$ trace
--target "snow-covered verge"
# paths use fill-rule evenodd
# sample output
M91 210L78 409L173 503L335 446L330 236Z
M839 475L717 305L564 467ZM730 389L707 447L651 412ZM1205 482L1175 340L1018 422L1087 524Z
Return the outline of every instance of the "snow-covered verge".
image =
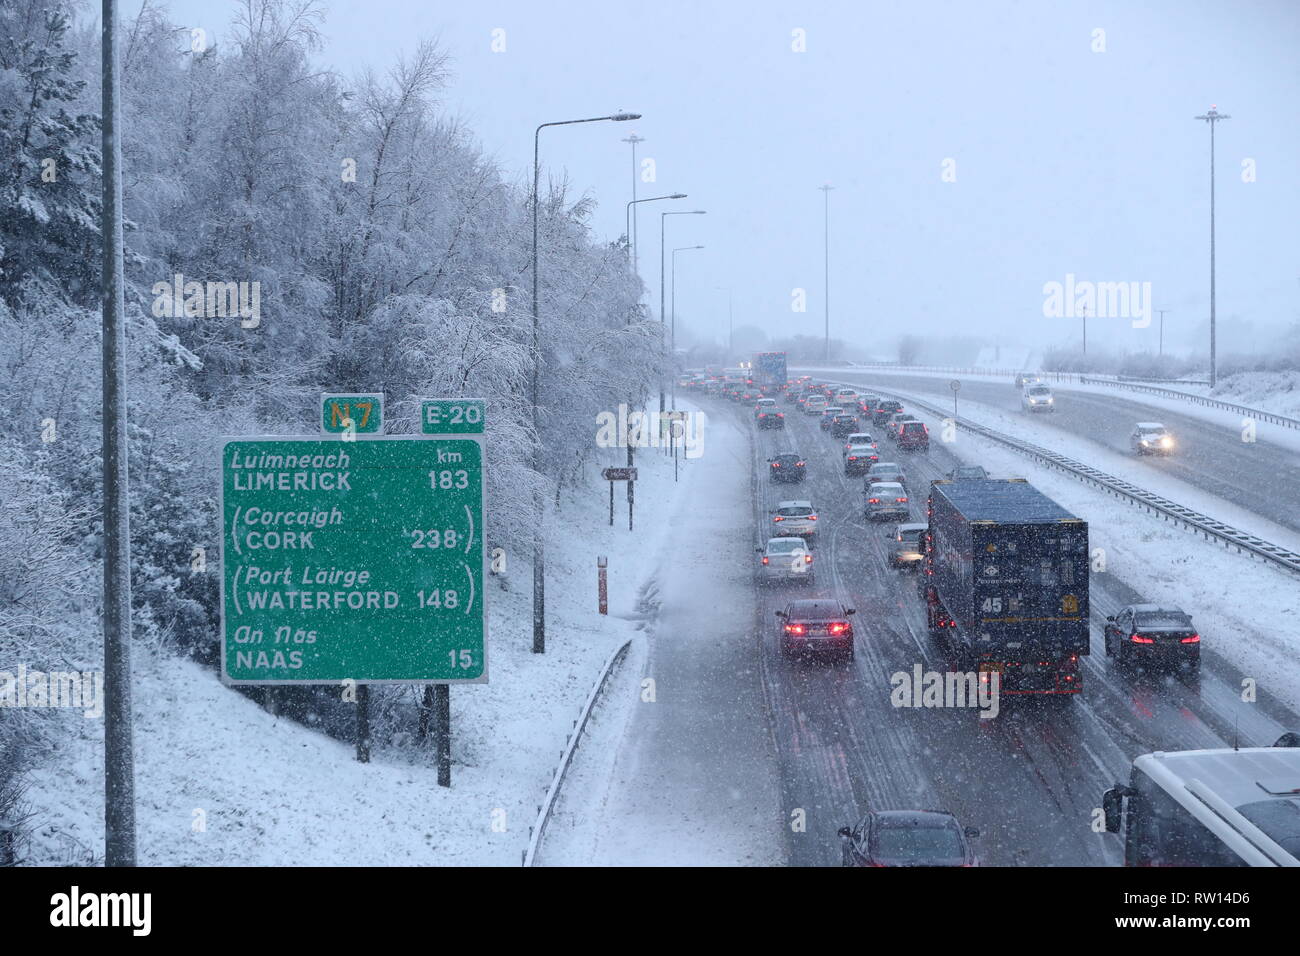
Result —
M1300 552L1300 535L1238 505L1165 474L1142 460L1116 452L1107 446L1068 435L1034 416L1006 411L966 399L960 409L960 417L1013 437L1022 439L1071 457L1131 483L1255 535L1274 544ZM889 392L904 400L917 397L935 404L935 395L890 388ZM924 419L935 420L914 408L908 409ZM966 436L958 434L960 442L969 440Z
M1221 400L1249 406L1292 418L1300 419L1300 371L1290 370L1273 372L1242 372L1223 378L1209 394Z
M505 589L492 592L489 684L452 688L452 788L438 788L432 750L414 743L414 733L374 742L370 764L357 763L353 746L271 713L223 685L212 671L173 656L136 650L134 704L139 863L151 865L519 865L532 823L574 719L610 651L637 629L639 592L669 525L665 519L687 486L673 482L673 460L651 449L638 452L637 532L629 534L621 484L615 525L608 525L608 485L599 476L599 466L625 464L624 450L602 452L603 461L589 468L579 491L567 495L548 525L547 652L531 653L531 567L525 556L510 555ZM61 728L45 736L58 742L25 778L32 837L21 853L25 862L37 864L97 862L103 846L103 721L60 711ZM596 555L609 556L610 615L597 613Z
M961 435L955 452L965 460L984 465L994 477L1026 477L1044 493L1089 522L1091 547L1105 550L1106 569L1147 598L1177 604L1192 615L1204 639L1204 652L1220 655L1246 676L1257 678L1260 688L1292 711L1300 710L1300 588L1294 575L1200 537L1058 471L1037 464L999 444L973 436ZM922 411L916 414L937 429L937 419ZM1201 504L1171 495L1181 502L1197 507Z

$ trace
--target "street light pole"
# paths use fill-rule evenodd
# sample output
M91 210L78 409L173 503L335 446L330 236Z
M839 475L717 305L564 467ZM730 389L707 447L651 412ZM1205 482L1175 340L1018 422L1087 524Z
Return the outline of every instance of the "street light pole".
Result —
M1229 119L1229 115L1217 113L1217 106L1213 105L1207 113L1193 118L1209 123L1210 131L1210 359L1209 378L1210 388L1214 387L1217 381L1216 322L1215 231L1215 192L1214 173L1215 159L1214 152L1215 124L1219 121Z
M102 326L102 494L104 570L103 584L105 817L105 866L135 867L136 857L131 671L130 660L132 625L131 608L126 366L124 316L123 235L120 115L120 87L117 0L102 0L102 76L102 269L101 292Z
M829 191L835 188L828 183L818 188L824 193L824 294L825 324L825 361L829 364L830 356L829 333Z
M539 125L535 131L532 201L532 370L530 388L532 411L533 441L532 467L539 480L542 470L538 408L540 364L539 311L538 197L540 172L539 153L540 132L543 128L603 121L627 121L640 118L640 114L628 113L618 113L607 116L544 123ZM545 592L543 512L540 485L534 495L535 512L534 531L533 594L533 653L545 653Z
M667 337L662 335L665 317L665 229L666 217L672 215L699 215L706 214L704 210L695 210L691 211L672 211L661 213L661 270L660 279L661 299L660 306L662 351L667 347ZM661 382L659 400L659 410L661 414L665 411L665 391L661 374ZM665 368L667 364L667 355L661 355Z
M1158 310L1160 316L1159 337L1159 348L1158 357L1163 357L1163 332L1164 316L1166 312L1172 310L1163 309Z
M634 229L634 223L632 207L637 204L665 200L687 199L687 194L675 193L668 195L631 200L626 204L625 215L625 230L630 231ZM637 260L634 253L632 257L633 273L637 271Z
M637 200L637 190L638 172L636 158L637 145L645 140L634 131L630 136L621 140L632 145L632 162L633 174L632 189L633 205ZM636 265L635 222L634 220L626 232L633 264L633 272L636 273L637 269Z
M675 265L677 253L681 251L696 250L706 248L702 245L673 248L671 280L671 299L670 354L675 358ZM672 407L676 409L675 396L675 375L671 375L670 379L671 385Z

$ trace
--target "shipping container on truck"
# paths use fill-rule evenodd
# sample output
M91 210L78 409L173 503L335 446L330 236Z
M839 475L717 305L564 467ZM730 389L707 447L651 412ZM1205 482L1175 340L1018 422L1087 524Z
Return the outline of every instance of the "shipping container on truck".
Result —
M1002 694L1078 694L1081 689L1080 656L1089 654L1089 557L1087 525L1022 479L933 480L928 501L928 529L920 586L925 599L930 633L945 636L959 657L961 670L999 671Z
M754 354L752 373L752 382L765 392L783 387L787 381L787 357L785 352L760 352Z

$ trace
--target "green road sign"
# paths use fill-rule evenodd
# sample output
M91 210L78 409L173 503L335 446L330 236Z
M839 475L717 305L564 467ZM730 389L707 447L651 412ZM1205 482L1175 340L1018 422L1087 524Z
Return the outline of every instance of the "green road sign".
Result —
M483 439L478 436L451 437L387 436L359 442L305 438L225 439L222 455L223 571L222 609L224 674L233 683L448 682L486 681L486 642Z
M480 434L484 431L485 409L486 402L482 399L441 399L422 402L421 427L424 434Z
M340 434L348 431L348 419L351 419L353 434L381 434L383 429L383 394L366 395L327 393L322 396L321 430L326 434Z

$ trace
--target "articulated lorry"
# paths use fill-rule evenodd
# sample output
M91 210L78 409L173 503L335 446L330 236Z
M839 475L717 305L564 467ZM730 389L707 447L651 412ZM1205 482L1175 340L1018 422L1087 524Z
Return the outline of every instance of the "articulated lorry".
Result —
M751 378L752 383L758 386L765 394L769 394L784 387L787 381L787 354L783 352L760 352L754 354Z
M919 586L925 601L930 633L946 638L958 657L961 670L999 673L1001 694L1078 694L1081 689L1080 656L1089 654L1089 554L1087 525L1022 479L933 480L928 501L928 527Z

